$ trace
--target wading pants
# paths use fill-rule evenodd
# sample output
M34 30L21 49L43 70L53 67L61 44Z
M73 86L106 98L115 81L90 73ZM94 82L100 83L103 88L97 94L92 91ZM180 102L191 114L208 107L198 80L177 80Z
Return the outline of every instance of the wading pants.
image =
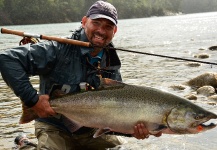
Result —
M112 135L103 135L99 137L95 138L93 138L94 131L91 131L80 135L72 134L71 135L51 125L41 122L36 121L35 124L35 134L38 140L37 150L104 150L107 148L112 148L118 145L120 145L126 142L123 138L118 136Z

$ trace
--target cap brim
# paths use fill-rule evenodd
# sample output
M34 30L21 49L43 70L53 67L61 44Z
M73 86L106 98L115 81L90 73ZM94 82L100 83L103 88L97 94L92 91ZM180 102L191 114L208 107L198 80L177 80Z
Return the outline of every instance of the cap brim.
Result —
M108 16L101 14L93 14L88 17L91 19L95 19L104 18L109 20L115 24L116 25L117 25L116 21L112 18Z

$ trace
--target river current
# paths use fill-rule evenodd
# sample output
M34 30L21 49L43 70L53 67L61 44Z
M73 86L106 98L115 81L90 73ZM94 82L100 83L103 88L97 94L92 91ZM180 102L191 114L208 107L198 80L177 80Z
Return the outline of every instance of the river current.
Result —
M212 51L208 49L211 46L217 45L217 12L211 13L203 13L172 16L133 19L119 20L118 27L118 31L113 41L116 47L136 51L192 59L217 63L217 51ZM170 85L181 85L185 82L197 76L207 72L216 72L217 66L205 64L195 67L188 66L186 61L158 57L133 53L118 51L122 64L121 72L124 82L131 84L149 86L164 90L182 96L195 92L189 87L181 91L172 89ZM137 140L134 138L126 138L128 143L119 148L125 150L125 149L138 150L146 149L153 150L178 150L182 149L189 150L206 150L204 149L215 150L217 147L217 128L205 132L193 135L163 135L158 138L154 137L144 140ZM0 75L0 149L10 149L14 146L13 142L15 137L20 133L24 133L34 141L35 139L34 135L33 122L22 125L18 124L21 113L21 106L20 101L7 86ZM74 23L48 24L13 26L0 26L5 28L33 33L56 36L66 36L70 34L70 30L77 29L80 25L79 21ZM21 37L13 35L0 34L0 51L18 46ZM211 102L204 96L199 96L195 103L213 112L217 113L217 102ZM36 89L38 88L38 77L31 77L31 81ZM207 54L209 57L205 59L199 59L195 57L199 54Z

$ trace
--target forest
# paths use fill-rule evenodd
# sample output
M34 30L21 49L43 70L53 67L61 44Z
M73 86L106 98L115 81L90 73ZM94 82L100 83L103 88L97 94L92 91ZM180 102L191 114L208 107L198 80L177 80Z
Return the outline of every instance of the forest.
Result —
M81 19L86 13L88 9L96 0L30 0L0 0L0 25L13 25L36 24L57 23L72 22L76 22L81 20ZM148 17L153 16L158 16L173 15L185 13L193 13L204 12L217 11L217 0L103 0L109 2L113 4L118 10L118 15L119 19L140 18Z

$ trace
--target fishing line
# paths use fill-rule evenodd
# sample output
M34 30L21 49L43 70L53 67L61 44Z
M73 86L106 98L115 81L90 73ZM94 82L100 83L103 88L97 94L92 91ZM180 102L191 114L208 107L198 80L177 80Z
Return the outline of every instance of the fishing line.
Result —
M202 63L204 64L217 65L217 63L205 61L202 61L193 59L183 58L171 56L156 54L144 52L142 52L130 50L119 48L117 48L109 47L109 49L117 50L127 52L135 53L139 54L148 55L160 57L172 59L187 61Z

